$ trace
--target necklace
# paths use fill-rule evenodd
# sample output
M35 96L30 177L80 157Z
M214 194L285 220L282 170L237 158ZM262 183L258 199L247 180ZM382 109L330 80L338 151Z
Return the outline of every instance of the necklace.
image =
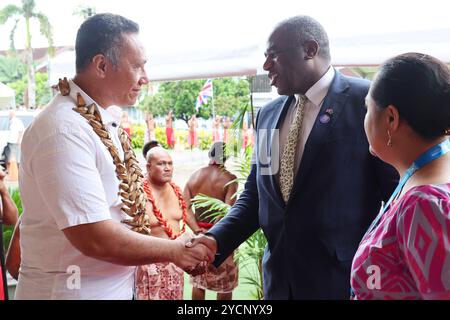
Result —
M143 176L134 152L131 146L130 138L121 125L118 129L119 139L125 155L125 161L121 160L117 147L114 145L109 132L104 125L99 112L95 103L93 103L87 106L80 93L77 93L77 98L76 105L73 109L86 119L112 156L113 162L116 167L116 175L120 182L119 189L119 196L123 205L122 210L132 219L125 219L121 222L131 226L133 231L150 235L150 223L148 215L146 213L146 201L142 185ZM59 79L58 88L62 96L66 96L70 94L70 85L66 78L63 80Z
M150 201L152 205L153 214L157 219L159 223L172 241L185 232L186 227L187 215L186 204L181 191L177 185L172 182L170 184L178 199L179 205L182 210L182 217L183 225L181 230L179 234L175 236L173 230L170 226L167 221L163 216L160 210L156 207L155 200L151 189L151 185L146 178L144 181L144 190L147 196L148 201Z

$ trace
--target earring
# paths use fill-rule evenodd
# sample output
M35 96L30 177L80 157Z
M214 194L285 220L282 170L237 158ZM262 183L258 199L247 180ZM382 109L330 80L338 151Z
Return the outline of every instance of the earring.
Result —
M392 138L389 130L387 131L388 135L388 139L389 137L387 144L388 147L392 147L393 146L392 142Z
M445 135L450 135L450 128L445 130L444 131Z

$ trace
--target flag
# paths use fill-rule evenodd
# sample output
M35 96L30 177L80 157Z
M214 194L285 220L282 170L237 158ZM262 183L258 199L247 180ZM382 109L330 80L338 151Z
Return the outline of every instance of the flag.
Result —
M198 95L195 108L196 108L196 112L198 112L201 105L206 104L208 103L208 99L213 97L213 84L211 79L208 79L205 83Z

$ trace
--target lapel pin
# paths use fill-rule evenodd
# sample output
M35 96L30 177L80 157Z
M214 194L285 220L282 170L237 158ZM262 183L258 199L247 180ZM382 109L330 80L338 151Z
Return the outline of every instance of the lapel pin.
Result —
M319 119L319 121L323 124L324 124L328 123L331 119L330 114L329 116L326 112L325 114L321 115Z
M319 121L323 124L325 124L329 122L330 121L333 114L333 109L331 108L327 108L329 109L326 109L324 114L323 114L319 117Z

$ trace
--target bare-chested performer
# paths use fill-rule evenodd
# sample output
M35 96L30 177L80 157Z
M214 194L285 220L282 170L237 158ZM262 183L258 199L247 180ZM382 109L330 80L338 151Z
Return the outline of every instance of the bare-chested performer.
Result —
M225 143L220 141L213 144L209 152L210 161L208 166L202 168L192 174L185 187L184 194L188 210L191 211L191 199L197 195L202 194L219 199L228 204L233 205L235 201L233 197L237 190L238 186L237 182L229 184L227 184L236 179L235 175L226 170L225 165L226 158L225 153ZM232 291L237 287L238 281L238 269L234 259L234 254L231 254L218 269L211 264L207 268L207 273L190 278L193 285L192 300L204 300L205 296L205 289L211 290L217 292L217 300L231 300L232 296ZM195 214L195 218L199 226L205 232L212 227L215 221L206 217L211 213L203 214L207 209L201 210L196 207Z
M173 149L175 144L175 137L173 127L173 110L169 110L169 111L165 118L166 124L166 134L167 144L170 149Z
M144 136L144 144L145 144L151 141L156 141L155 130L156 124L155 126L155 121L154 117L152 113L147 113L145 118L146 126L146 130Z
M221 116L217 115L216 116L213 121L212 126L212 128L213 142L217 142L220 141L220 131L219 133L221 121Z
M195 147L197 146L197 135L198 121L195 114L194 113L188 121L188 144L191 150Z
M223 141L226 143L230 142L229 141L229 132L232 125L232 121L231 121L230 117L225 117L224 121L223 122Z
M194 217L192 213L187 212L186 206L181 189L172 182L173 166L172 158L164 148L158 146L150 149L147 154L147 176L144 182L144 190L147 195L147 212L150 218L151 231L153 236L165 239L175 239L185 231L186 225L189 219L189 227L195 231L199 229ZM139 266L136 271L136 299L141 300L183 300L184 275L183 270L172 263L155 263L153 264ZM188 214L192 216L188 218Z

